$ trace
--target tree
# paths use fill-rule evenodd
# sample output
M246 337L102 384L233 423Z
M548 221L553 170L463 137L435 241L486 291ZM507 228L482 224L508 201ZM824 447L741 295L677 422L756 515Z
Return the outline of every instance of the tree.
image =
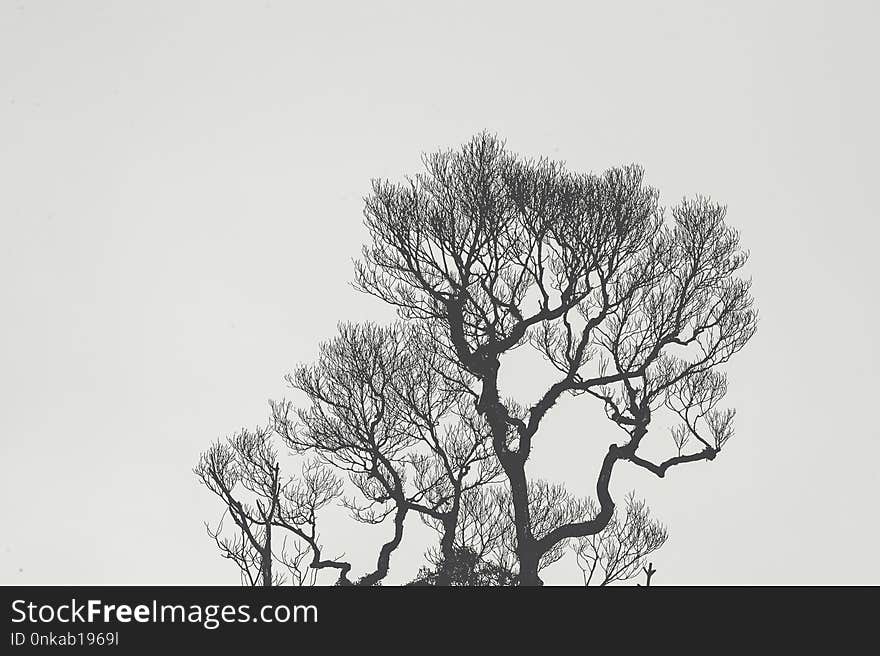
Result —
M744 346L757 328L749 282L738 275L746 261L737 232L725 224L725 208L701 197L679 203L666 221L657 190L645 185L641 167L614 168L600 175L571 173L561 163L512 155L497 138L483 132L460 149L424 156L425 172L399 185L378 179L366 201L365 222L371 239L356 267L356 287L396 307L401 320L391 326L341 323L337 337L321 345L316 363L298 366L286 380L307 402L300 407L287 400L272 402L272 426L216 443L202 458L195 473L221 499L238 532L233 538L209 528L222 553L238 565L246 582L268 585L277 579L272 562L284 564L294 582L305 582L320 568L339 571L338 584L351 585L349 562L323 559L316 528L318 510L339 499L359 522L377 524L391 518L394 533L379 549L375 568L357 579L357 585L377 585L388 575L391 559L403 540L406 517L417 515L438 531L439 544L421 578L443 586L471 580L506 580L509 573L521 585L539 585L541 569L561 558L573 539L580 562L605 583L630 578L644 558L665 541L665 529L649 519L643 503L628 499L625 519L619 520L609 486L617 462L629 462L662 478L673 465L714 460L733 433L734 410L718 408L728 386L721 366ZM525 468L544 419L564 394L592 399L625 437L609 446L596 474L596 501L574 499L561 485L529 478ZM510 351L527 345L538 351L557 378L528 408L502 395L502 361L507 376ZM678 421L671 431L675 454L656 463L641 452L653 419L664 413ZM300 478L282 478L272 436L305 461ZM294 541L293 555L273 552L276 532ZM333 470L345 474L357 494L347 497Z
M194 472L203 484L223 501L225 509L223 517L230 516L239 532L230 536L224 534L223 518L214 530L206 523L206 529L224 556L238 566L244 584L265 586L278 585L284 582L284 575L273 571L273 562L277 562L287 569L292 583L299 585L314 582L314 575L319 569L330 568L340 570L340 581L346 581L351 565L342 561L322 559L316 525L318 511L342 494L340 483L331 473L313 461L304 463L299 479L282 479L276 450L272 443L272 430L259 428L254 431L242 431L230 438L218 441L202 455ZM286 531L280 550L272 541L273 529ZM287 535L294 537L294 550L292 554L287 549ZM308 552L313 556L306 569L305 563Z
M393 516L394 536L381 549L376 570L360 582L372 586L387 575L391 556L402 542L405 520L410 511L430 518L442 525L441 550L451 559L455 533L464 493L497 480L500 471L488 445L489 430L466 400L469 389L461 372L454 369L432 347L433 343L419 326L399 325L340 324L338 337L322 344L316 365L300 365L287 379L291 387L305 394L310 404L296 410L289 401L273 403L274 425L288 447L299 454L315 454L321 461L348 474L363 501L345 500L355 520L373 525ZM438 581L444 585L449 578L441 571Z
M195 472L206 487L223 500L228 514L239 531L235 537L223 537L223 518L215 530L206 524L206 529L225 557L233 561L239 567L243 582L253 585L271 586L275 582L272 570L272 529L279 511L280 491L279 471L274 450L268 446L265 431L259 429L255 432L242 431L224 443L218 442L202 456ZM255 498L254 503L246 504L234 496L237 487L245 487Z
M727 388L726 376L717 369L745 345L757 328L749 282L737 276L748 256L739 249L739 234L725 223L726 208L703 197L684 200L671 210L672 222L666 221L656 190L646 185L639 166L613 168L600 175L572 173L559 162L518 158L498 138L483 132L457 151L444 151L423 157L425 172L398 184L376 179L366 202L365 223L371 239L356 267L356 287L396 307L401 319L425 327L441 357L474 379L475 410L488 426L494 453L508 481L514 517L519 583L538 586L541 559L565 541L598 534L613 520L615 505L608 487L617 462L627 462L663 477L672 466L715 459L733 433L733 411L716 409ZM591 518L554 517L546 533L535 534L526 464L545 416L564 394L589 396L599 401L608 419L625 433L622 444L611 443L596 475L597 513ZM526 410L502 397L500 375L505 354L528 343L557 371L557 380ZM665 408L681 422L672 432L677 454L657 463L639 453L654 415ZM699 443L698 450L684 450L690 440Z

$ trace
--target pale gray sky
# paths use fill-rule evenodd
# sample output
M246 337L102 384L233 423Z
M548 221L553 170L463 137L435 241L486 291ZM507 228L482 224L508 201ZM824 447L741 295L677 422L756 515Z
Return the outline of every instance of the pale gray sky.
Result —
M266 420L268 398L284 394L283 376L297 361L310 359L339 319L388 318L389 310L347 286L364 235L360 209L371 178L417 171L420 152L459 144L484 127L504 137L513 151L565 159L572 168L591 171L636 160L668 203L699 192L729 204L729 221L742 230L761 318L758 335L728 368L739 433L716 461L673 469L664 480L620 466L613 490L619 495L634 487L670 529L670 541L655 557L656 583L879 583L878 463L877 392L877 209L873 196L879 173L877 3L868 2L185 2L53 2L0 1L0 528L0 584L235 583L237 573L217 555L200 522L216 517L219 508L190 473L199 453L216 437ZM600 453L616 435L597 407L581 398L563 405L537 446L531 470L586 494L592 490ZM349 552L361 572L383 534L335 517L322 533L329 552ZM392 563L392 581L407 580L416 570L427 535L420 526ZM551 584L571 577L563 566L544 577Z

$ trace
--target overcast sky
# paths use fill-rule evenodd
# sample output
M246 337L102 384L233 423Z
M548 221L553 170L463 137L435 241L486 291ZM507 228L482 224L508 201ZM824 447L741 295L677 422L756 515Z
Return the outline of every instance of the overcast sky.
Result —
M880 11L873 2L202 2L52 2L1 0L0 22L0 584L236 583L236 570L217 555L201 524L220 510L190 472L200 452L221 435L266 421L268 399L286 394L282 378L298 361L309 360L340 319L389 319L388 309L351 289L352 264L363 242L362 203L371 179L417 172L421 152L459 145L483 128L500 134L516 152L557 157L583 172L639 161L667 204L700 192L729 205L728 221L741 230L761 317L758 335L728 368L738 433L717 460L673 469L665 479L619 465L612 490L619 496L634 488L669 527L670 540L654 559L659 584L880 583L878 511L877 344L877 186L880 143L876 33ZM536 447L530 472L563 482L580 495L592 492L601 454L618 434L596 406L581 398L561 405ZM339 515L321 533L329 553L348 552L362 574L390 527L368 530ZM428 535L414 520L388 581L408 580L417 569ZM544 576L550 584L573 579L563 565ZM531 393L528 376L511 392Z

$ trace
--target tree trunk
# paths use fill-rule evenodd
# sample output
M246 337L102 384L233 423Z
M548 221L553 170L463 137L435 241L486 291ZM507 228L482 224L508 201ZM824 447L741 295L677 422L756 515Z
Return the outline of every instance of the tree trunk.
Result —
M375 585L385 578L389 570L391 553L400 545L403 535L404 520L408 509L405 504L398 502L398 506L394 518L395 533L392 539L381 547L376 570L360 579L357 584L360 586L371 586Z
M537 543L531 530L531 521L529 503L528 484L525 472L525 462L516 454L508 454L503 458L502 464L509 481L514 512L514 520L517 544L516 551L519 562L519 585L530 586L543 585L538 575L538 568L540 556Z
M537 550L532 547L518 548L517 552L519 560L519 586L542 586L543 582L538 575L538 569L540 557L537 555Z
M271 524L266 521L265 528L265 543L264 548L261 554L261 570L262 574L261 578L263 587L271 587L273 583L272 578L272 562L271 539Z
M435 583L436 586L450 586L451 582L453 569L455 565L455 559L454 544L458 510L456 501L454 509L443 521L444 530L440 545L442 557L442 562L437 575Z

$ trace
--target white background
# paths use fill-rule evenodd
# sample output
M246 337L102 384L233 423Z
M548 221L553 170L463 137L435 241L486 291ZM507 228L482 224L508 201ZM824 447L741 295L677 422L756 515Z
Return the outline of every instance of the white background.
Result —
M310 359L340 319L389 319L390 311L347 286L364 236L360 210L371 179L417 172L420 152L456 146L483 128L499 133L514 151L563 159L577 171L639 161L667 204L699 192L729 204L729 222L741 229L761 318L758 335L728 368L739 433L716 461L676 468L663 480L620 466L612 489L618 497L634 487L670 529L669 543L654 557L657 584L748 583L879 583L878 549L877 304L878 59L876 3L864 2L497 2L54 2L0 1L0 584L236 583L235 568L220 559L201 526L220 510L190 472L201 450L220 435L267 420L267 398L285 395L282 377L297 362ZM591 492L601 453L617 435L595 404L581 398L561 405L538 442L530 472ZM345 551L362 574L391 527L363 528L341 515L329 517L321 536L331 556ZM429 535L410 521L406 542L392 562L392 583L413 577ZM508 390L530 400L540 376L527 365ZM563 565L544 576L549 583L578 582Z

